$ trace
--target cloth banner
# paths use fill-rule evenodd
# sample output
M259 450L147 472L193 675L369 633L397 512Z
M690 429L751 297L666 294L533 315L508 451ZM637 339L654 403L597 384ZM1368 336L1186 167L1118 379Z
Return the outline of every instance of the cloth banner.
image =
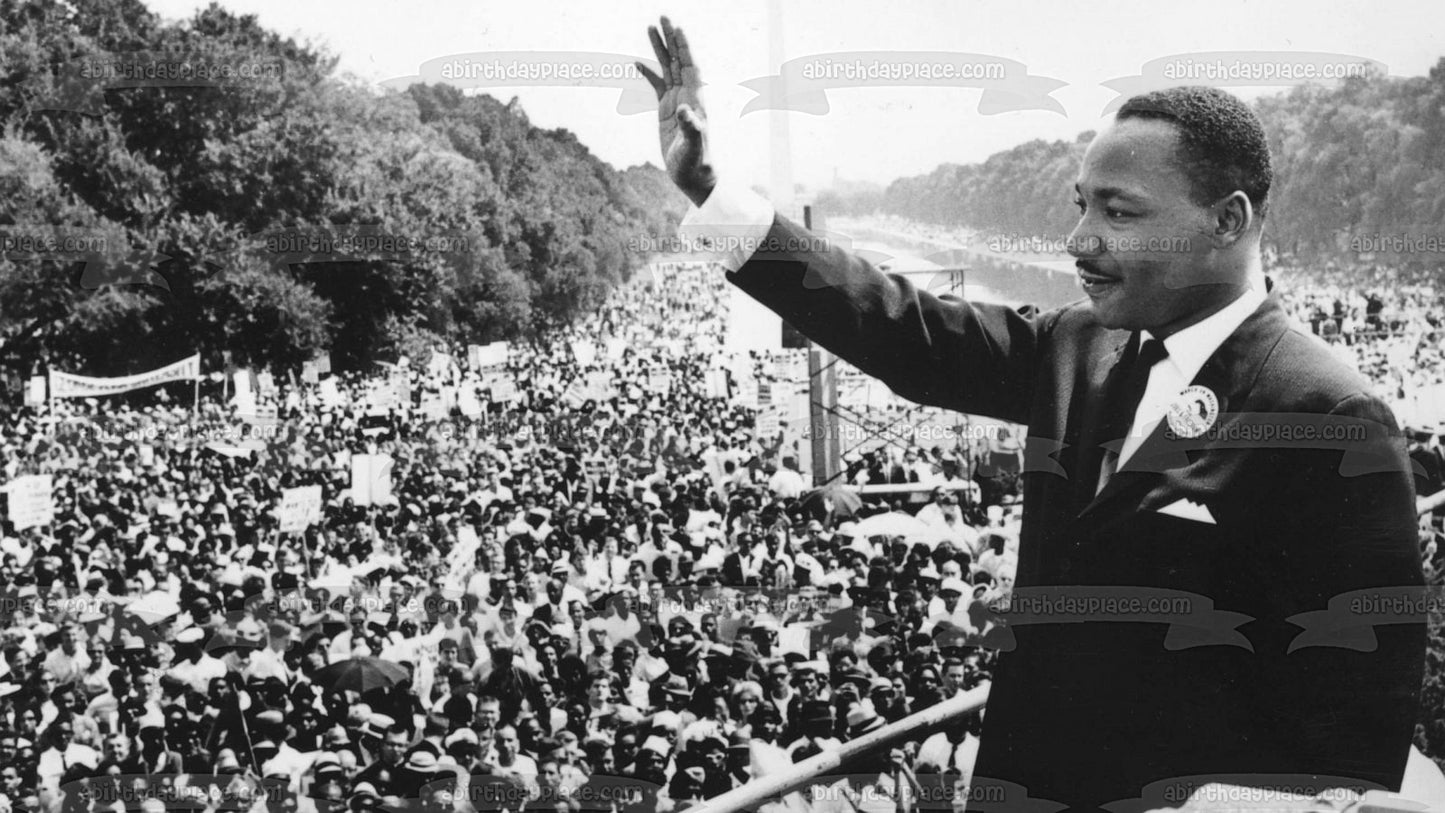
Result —
M200 355L196 354L186 359L149 372L119 377L89 377L54 371L49 372L49 389L52 398L69 398L113 395L174 381L200 379Z

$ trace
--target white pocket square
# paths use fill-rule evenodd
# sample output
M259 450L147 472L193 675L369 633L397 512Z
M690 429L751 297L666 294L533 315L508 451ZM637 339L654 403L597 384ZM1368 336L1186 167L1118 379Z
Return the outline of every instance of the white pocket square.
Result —
M1211 525L1218 524L1206 505L1187 499L1181 499L1157 509L1158 513L1164 514L1188 520L1206 523Z

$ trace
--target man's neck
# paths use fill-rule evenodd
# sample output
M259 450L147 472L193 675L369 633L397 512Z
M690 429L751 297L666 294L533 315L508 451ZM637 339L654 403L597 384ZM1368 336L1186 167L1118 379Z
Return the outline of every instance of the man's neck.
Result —
M1267 284L1259 254L1256 250L1246 260L1238 275L1230 274L1220 274L1222 276L1242 281L1231 284L1223 284L1225 289L1220 294L1217 299L1198 311L1183 317L1176 322L1166 326L1149 329L1150 334L1161 340L1202 321L1227 307L1251 289L1267 291Z

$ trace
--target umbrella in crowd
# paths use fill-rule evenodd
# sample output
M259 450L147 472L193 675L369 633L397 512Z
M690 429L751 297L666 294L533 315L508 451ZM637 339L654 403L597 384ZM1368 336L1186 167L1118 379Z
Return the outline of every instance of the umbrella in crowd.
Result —
M810 515L821 519L827 517L831 511L832 517L854 517L862 504L861 497L856 489L835 485L830 485L820 488L814 489L804 494L801 500L801 505Z
M181 611L179 604L170 594L160 591L155 591L142 596L127 606L126 611L136 616L147 625L154 625L168 618L178 615Z
M368 656L350 658L330 664L317 672L315 682L334 691L351 691L362 693L378 688L388 688L409 677L408 669L393 662L375 657Z
M900 512L889 512L865 518L858 522L854 533L856 537L869 538L877 536L899 536L912 541L938 540L938 532L922 521L913 516Z

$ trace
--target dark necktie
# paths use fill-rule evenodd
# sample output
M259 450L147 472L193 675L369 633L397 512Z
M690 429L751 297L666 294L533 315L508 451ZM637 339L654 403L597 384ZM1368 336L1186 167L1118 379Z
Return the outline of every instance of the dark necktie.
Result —
M1168 352L1162 341L1152 338L1139 345L1140 337L1137 333L1131 345L1137 349L1131 358L1124 360L1118 387L1111 387L1105 403L1099 429L1090 448L1085 451L1091 464L1083 471L1097 475L1093 488L1086 495L1085 504L1102 490L1116 470L1119 456L1117 451L1105 449L1105 444L1122 441L1129 435L1135 416L1148 384L1150 373L1157 363L1168 357Z

